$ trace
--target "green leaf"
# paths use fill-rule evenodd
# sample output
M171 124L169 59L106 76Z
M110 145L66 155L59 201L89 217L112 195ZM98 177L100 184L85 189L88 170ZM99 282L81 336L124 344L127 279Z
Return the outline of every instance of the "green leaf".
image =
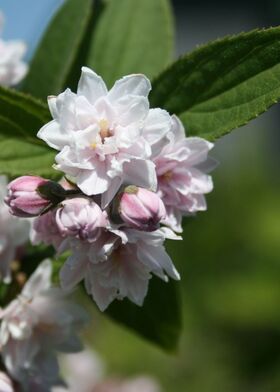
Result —
M96 29L88 59L87 65L91 67L104 78L109 85L112 85L115 80L127 74L134 73L143 73L150 77L152 77L159 73L170 61L173 50L173 19L170 5L168 0L110 0L99 19Z
M113 319L131 329L138 334L148 340L156 344L166 351L172 352L176 351L182 327L181 304L178 288L178 283L172 281L166 283L157 278L153 277L150 282L148 294L142 307L137 306L126 299L121 302L116 301L110 305L108 309L105 313Z
M150 97L152 106L163 107L171 113L179 115L186 127L188 135L198 135L213 141L234 129L241 126L265 111L280 99L280 27L264 30L257 30L222 39L201 47L180 59L158 77L153 84L153 89Z
M62 91L80 48L90 19L93 6L93 0L67 0L54 17L46 31L33 59L31 63L29 72L22 86L22 90L45 100L48 95L56 95Z
M52 178L56 178L58 173L51 168L54 161L54 152L36 137L38 130L50 119L50 115L47 106L29 96L22 94L10 89L0 88L0 170L1 174L6 174L11 177L14 177L26 174L31 174L40 175Z

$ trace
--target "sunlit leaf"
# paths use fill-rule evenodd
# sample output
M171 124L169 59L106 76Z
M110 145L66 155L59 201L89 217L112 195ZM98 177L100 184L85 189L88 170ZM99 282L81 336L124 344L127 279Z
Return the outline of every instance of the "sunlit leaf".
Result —
M201 47L181 58L154 81L151 96L151 101L153 106L163 107L171 113L179 114L186 127L188 135L198 135L213 140L220 137L233 129L241 126L265 111L280 99L280 27L263 30L257 30L222 39Z

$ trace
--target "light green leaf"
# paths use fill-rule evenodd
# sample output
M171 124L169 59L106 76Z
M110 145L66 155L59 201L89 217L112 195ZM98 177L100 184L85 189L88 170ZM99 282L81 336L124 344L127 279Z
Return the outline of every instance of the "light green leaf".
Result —
M142 308L126 300L120 302L116 301L110 305L105 314L109 315L114 320L131 329L142 337L156 344L166 351L173 352L177 349L182 327L181 304L178 288L178 283L171 281L168 284L155 277L150 281L149 291Z
M160 71L164 69L171 59L173 48L173 20L169 0L110 0L98 21L96 29L88 59L87 65L91 67L104 78L109 85L112 85L115 80L127 74L134 73L143 73L150 77L157 75Z
M158 77L153 84L153 89L150 97L153 106L163 107L170 112L180 116L187 130L188 135L198 135L213 141L234 129L241 126L265 111L280 99L280 27L264 30L258 30L222 39L201 47L180 59Z
M93 0L66 0L64 5L60 8L47 29L32 61L29 72L22 86L22 90L44 100L50 95L55 95L61 92L74 64L81 45L89 22L91 18L93 4Z

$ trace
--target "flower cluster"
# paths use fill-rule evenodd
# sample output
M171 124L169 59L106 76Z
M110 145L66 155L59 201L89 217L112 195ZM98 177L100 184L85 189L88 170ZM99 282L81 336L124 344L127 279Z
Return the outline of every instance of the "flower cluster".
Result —
M11 378L21 385L22 391L45 392L50 392L52 387L56 385L65 385L59 375L59 368L57 360L57 352L78 352L82 348L76 332L87 322L87 316L81 307L65 299L63 292L59 289L51 286L51 279L52 269L50 260L45 260L30 277L19 296L10 303L0 314L1 321L0 336L1 354L3 362Z
M52 244L59 253L71 250L70 255L60 271L62 289L70 290L83 280L88 294L92 296L102 311L114 300L126 297L141 306L147 293L149 280L153 274L166 281L170 278L179 279L179 275L164 247L165 239L181 239L175 232L182 232L181 217L206 209L204 194L210 192L213 186L211 178L205 171L208 165L208 151L214 146L205 140L195 137L186 138L183 126L178 118L159 108L150 109L148 97L151 86L147 78L140 74L126 76L116 82L109 92L101 77L84 66L76 94L68 89L57 97L49 97L49 106L53 119L39 131L38 136L57 151L55 168L64 173L65 178L58 189L50 181L34 179L32 188L30 178L18 179L11 183L6 201L13 213L19 216L33 216L39 214L33 225L32 239L34 243Z
M27 64L21 60L26 52L26 47L23 41L19 40L15 40L5 41L0 38L0 85L5 86L13 86L19 83L25 76L27 72L28 68ZM2 30L4 22L4 17L0 12L0 31Z

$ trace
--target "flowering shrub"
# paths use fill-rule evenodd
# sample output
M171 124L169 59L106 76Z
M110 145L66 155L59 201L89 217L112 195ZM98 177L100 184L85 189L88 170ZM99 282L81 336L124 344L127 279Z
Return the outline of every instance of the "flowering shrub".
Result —
M256 31L220 40L199 48L170 65L172 42L170 31L172 26L168 0L117 0L104 3L99 12L93 13L91 0L67 0L52 21L31 63L29 72L19 91L0 87L0 170L12 180L6 188L3 181L1 193L0 268L2 278L0 343L2 361L0 379L6 390L51 391L53 387L66 388L60 375L56 352L75 352L82 349L76 333L84 325L87 318L82 308L66 298L82 281L84 290L91 297L99 309L168 351L177 347L181 326L181 314L179 294L177 290L180 275L166 250L166 240L181 240L185 220L190 216L207 209L205 195L213 190L211 172L217 163L208 155L216 139L256 117L280 98L278 73L280 46L280 28ZM0 41L0 85L5 86L17 84L28 68L21 61L22 47ZM144 384L114 381L102 383L96 390L121 391L148 389L149 381ZM123 30L129 20L130 31ZM137 2L138 12L131 6ZM152 391L158 389L150 383ZM108 25L112 27L108 36ZM52 261L56 267L52 272Z

